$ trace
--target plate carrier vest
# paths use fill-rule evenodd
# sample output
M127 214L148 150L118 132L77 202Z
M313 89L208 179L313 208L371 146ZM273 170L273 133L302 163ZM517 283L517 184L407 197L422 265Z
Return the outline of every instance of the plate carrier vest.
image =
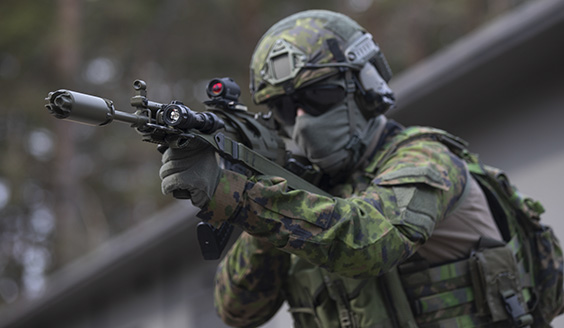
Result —
M468 151L466 142L441 130L430 128L412 127L404 130L396 137L387 151L373 161L383 163L397 148L416 139L427 139L437 141L445 145L456 155L465 161L471 174L478 182L484 192L493 215L504 239L504 243L482 239L468 258L432 267L423 259L411 259L382 276L364 280L342 277L315 266L294 256L286 291L286 295L296 327L340 327L344 328L377 327L507 327L550 327L549 322L563 310L563 263L561 247L551 228L540 223L540 215L545 211L540 203L524 196L510 183L506 175L498 169L480 163L476 155Z

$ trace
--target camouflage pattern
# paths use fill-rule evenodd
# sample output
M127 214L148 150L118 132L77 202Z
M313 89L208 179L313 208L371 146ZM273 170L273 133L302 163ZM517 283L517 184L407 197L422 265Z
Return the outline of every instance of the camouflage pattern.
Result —
M236 243L230 250L218 267L218 273L216 278L215 301L218 313L220 313L223 321L230 325L239 327L246 326L257 326L267 321L278 309L284 300L281 291L282 286L287 277L290 266L290 254L280 251L267 242L243 232Z
M492 327L492 317L485 301L484 291L475 289L475 280L480 274L475 267L475 258L471 258L434 267L429 269L401 275L401 281L407 296L412 302L417 314L416 318L417 324L423 326L431 324L443 327L478 327L484 325ZM496 321L501 322L501 326L507 326L507 316L499 297L499 291L495 290L493 298L500 300L501 311L497 312L502 317ZM517 268L513 267L513 277L517 276L516 272ZM496 266L498 262L490 263L489 266ZM477 304L481 305L477 309Z
M396 139L406 137L391 127L367 171L354 173L350 180L332 190L333 198L320 196L300 190L288 190L285 180L278 177L262 176L249 178L231 171L224 171L214 197L198 216L216 227L227 221L241 228L250 235L239 239L218 270L216 301L218 312L227 323L249 324L267 319L279 307L280 285L273 286L284 279L286 272L276 271L286 267L287 257L276 255L269 261L264 260L256 243L269 243L276 248L266 248L266 252L283 251L340 276L355 278L371 278L380 276L407 259L429 238L437 221L442 219L458 200L466 183L466 166L441 143L425 138L405 143L396 149L389 148L397 144ZM410 211L405 205L413 202L420 204L423 215L416 217L407 215ZM414 188L411 201L398 200L398 196L406 197L401 188ZM258 279L268 271L268 279Z
M265 68L265 63L272 47L278 39L283 39L300 49L307 57L306 63L319 65L336 62L327 45L326 40L334 38L344 45L352 34L357 31L365 31L362 27L345 15L322 10L312 10L290 16L274 25L266 32L257 45L252 57L250 66L251 74L251 92L253 100L256 104L264 103L276 96L284 94L284 83L276 85L271 85L263 79L262 73ZM294 89L310 84L338 73L339 69L335 67L325 67L316 69L304 69L292 80Z

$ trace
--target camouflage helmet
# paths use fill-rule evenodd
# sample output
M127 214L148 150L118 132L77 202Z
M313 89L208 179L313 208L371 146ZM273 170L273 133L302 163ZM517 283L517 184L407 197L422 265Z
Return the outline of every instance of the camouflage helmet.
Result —
M290 16L273 25L262 37L256 47L251 60L250 69L250 88L253 101L257 104L263 104L278 96L291 93L295 90L337 74L344 68L349 68L356 72L360 72L366 65L375 67L384 85L391 77L391 71L377 44L372 40L372 36L356 22L345 15L325 10L308 10Z

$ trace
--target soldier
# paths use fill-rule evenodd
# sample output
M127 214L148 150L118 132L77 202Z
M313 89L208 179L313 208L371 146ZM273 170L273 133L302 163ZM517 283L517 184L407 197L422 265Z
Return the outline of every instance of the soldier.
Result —
M238 327L256 327L268 321L287 300L296 327L468 327L484 325L523 326L532 323L522 280L512 252L505 245L512 235L499 229L480 184L470 172L462 142L453 136L429 128L405 128L383 115L394 106L394 96L387 83L392 74L380 49L366 30L345 15L321 10L311 10L292 15L271 27L259 41L251 61L251 90L254 103L267 105L281 124L281 129L309 161L324 173L321 184L333 197L319 195L300 190L289 190L283 178L270 176L247 176L219 168L212 149L204 145L169 150L164 154L161 172L163 192L167 193L177 189L189 190L194 204L203 209L197 216L216 226L227 221L245 230L218 266L215 293L216 309L226 324ZM491 274L497 278L495 287L489 287Z

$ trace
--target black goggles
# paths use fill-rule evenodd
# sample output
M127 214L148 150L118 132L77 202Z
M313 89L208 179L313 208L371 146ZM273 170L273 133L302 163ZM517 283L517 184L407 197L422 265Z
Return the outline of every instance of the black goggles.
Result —
M343 101L346 96L346 90L341 86L328 84L326 85L317 85L297 90L290 95L282 95L268 102L268 106L273 112L276 118L284 125L294 125L298 107L302 109L307 113L314 116L318 116L326 112L335 105Z

